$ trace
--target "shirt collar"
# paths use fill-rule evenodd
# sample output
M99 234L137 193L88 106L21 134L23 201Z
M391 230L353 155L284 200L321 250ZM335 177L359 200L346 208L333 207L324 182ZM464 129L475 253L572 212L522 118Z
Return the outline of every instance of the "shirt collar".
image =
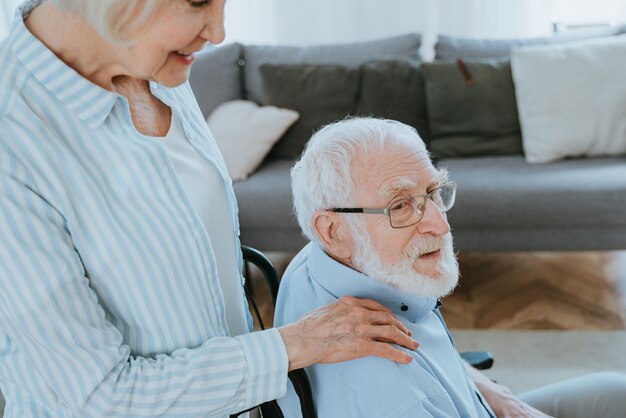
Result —
M311 243L310 257L308 265L312 278L325 289L335 297L350 296L375 300L389 308L394 314L403 316L411 322L416 322L420 317L433 310L439 305L436 298L422 297L406 293L387 285L380 283L357 271L336 261L327 254L319 244Z
M8 41L17 58L32 75L36 79L68 108L93 129L99 128L111 112L113 107L120 96L93 83L86 79L62 61L30 32L24 24L24 20L40 2L34 1L27 1L18 8L14 17Z

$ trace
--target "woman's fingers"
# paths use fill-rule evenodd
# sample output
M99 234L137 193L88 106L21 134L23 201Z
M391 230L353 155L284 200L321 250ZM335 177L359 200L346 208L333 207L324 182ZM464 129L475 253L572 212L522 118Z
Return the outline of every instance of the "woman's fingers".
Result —
M396 326L406 334L410 336L413 334L400 320L399 321L387 307L377 302L370 299L362 299L351 297L343 297L339 299L339 303L343 303L354 306L358 306L371 311L372 324L391 324Z
M390 313L384 312L372 312L370 315L371 320L373 325L393 325L407 335L412 337L412 332L398 319L394 315Z
M279 329L287 348L291 369L307 366L314 363L333 363L371 355L377 356L403 363L411 362L411 356L391 344L395 344L414 351L419 344L410 337L410 331L387 308L375 301L352 298L341 298L338 302L317 309L303 316L300 320Z
M396 344L407 348L411 350L415 350L419 347L419 343L411 338L405 333L400 331L397 327L390 325L371 325L365 333L372 340L388 343Z
M371 355L384 358L400 363L407 364L412 361L412 357L408 354L399 349L394 347L388 343L371 341L366 341L365 353L362 357L369 356Z

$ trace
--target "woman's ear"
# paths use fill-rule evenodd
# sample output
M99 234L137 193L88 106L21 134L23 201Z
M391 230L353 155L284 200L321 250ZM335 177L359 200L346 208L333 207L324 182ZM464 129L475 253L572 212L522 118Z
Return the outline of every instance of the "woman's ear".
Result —
M319 211L314 214L311 221L313 229L327 252L330 256L345 264L351 259L353 251L353 243L351 234L348 226L339 214L326 211Z

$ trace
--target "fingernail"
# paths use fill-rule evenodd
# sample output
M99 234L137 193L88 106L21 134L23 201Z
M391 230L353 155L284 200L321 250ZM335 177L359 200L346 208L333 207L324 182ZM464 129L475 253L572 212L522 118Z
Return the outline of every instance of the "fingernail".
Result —
M419 347L419 343L418 342L414 340L413 342L414 344L414 349L417 349Z

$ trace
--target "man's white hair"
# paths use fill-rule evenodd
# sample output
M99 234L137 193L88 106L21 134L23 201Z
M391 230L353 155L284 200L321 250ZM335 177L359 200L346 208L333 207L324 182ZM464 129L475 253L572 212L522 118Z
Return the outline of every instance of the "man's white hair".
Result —
M327 125L316 132L309 141L300 159L291 170L294 208L300 228L308 239L320 243L312 225L312 217L316 211L337 207L347 207L353 204L354 183L352 177L352 161L359 152L367 154L378 151L382 154L388 145L397 145L421 152L427 153L423 142L415 129L397 121L367 117L347 118L347 119Z
M98 32L103 38L112 43L120 45L128 44L129 36L135 30L148 21L157 7L164 0L47 0L67 12L75 13L80 16Z

